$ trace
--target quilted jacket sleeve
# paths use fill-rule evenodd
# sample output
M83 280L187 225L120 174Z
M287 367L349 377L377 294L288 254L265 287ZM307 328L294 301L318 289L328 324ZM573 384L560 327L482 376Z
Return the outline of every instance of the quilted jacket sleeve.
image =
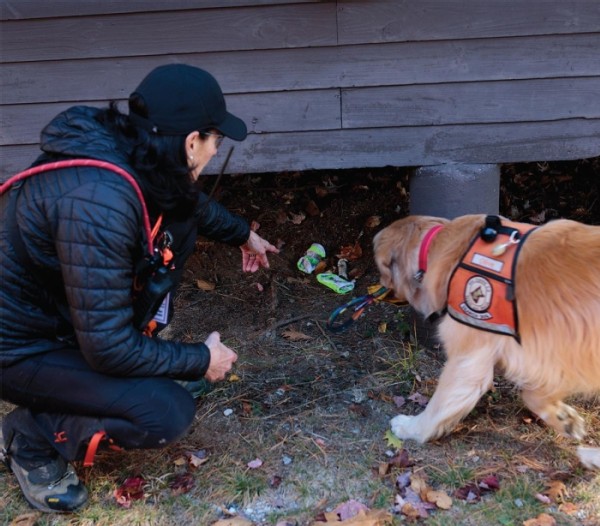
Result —
M241 246L247 241L250 235L250 229L249 225L245 219L232 213L215 200L209 198L206 194L201 194L196 209L195 215L198 227L198 233L214 240L236 246Z
M58 259L62 273L72 321L80 348L86 359L93 368L106 373L123 376L165 376L184 379L195 379L205 374L210 359L209 351L203 343L187 344L145 337L132 326L133 309L131 297L133 258L141 230L141 207L132 190L122 181L109 182L105 180L84 183L55 201L49 210Z

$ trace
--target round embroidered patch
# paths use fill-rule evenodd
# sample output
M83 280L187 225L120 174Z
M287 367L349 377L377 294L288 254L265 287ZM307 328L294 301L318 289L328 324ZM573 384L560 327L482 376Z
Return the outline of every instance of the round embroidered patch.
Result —
M488 310L492 301L492 286L488 280L480 276L473 276L466 282L464 294L466 305L475 312L484 312Z

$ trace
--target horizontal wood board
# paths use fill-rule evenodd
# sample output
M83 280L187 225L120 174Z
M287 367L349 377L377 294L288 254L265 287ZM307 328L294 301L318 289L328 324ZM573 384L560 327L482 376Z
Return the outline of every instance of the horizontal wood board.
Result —
M336 45L336 16L335 3L309 3L251 8L198 10L140 13L118 16L108 15L93 17L25 20L17 22L2 22L0 31L2 40L2 62L20 62L112 57L166 55L174 53L187 53L315 46Z
M127 0L104 0L100 1L80 0L0 0L0 20L17 20L47 18L88 16L92 15L115 14L161 11L169 11L231 7L248 6L260 6L282 4L311 3L336 0Z
M416 166L455 163L499 163L579 159L600 156L600 119L573 119L560 122L560 127L553 122L533 123L493 124L389 128L380 128L369 130L347 130L262 134L249 135L242 143L224 142L221 150L205 170L206 175L218 173L230 147L234 144L234 151L227 167L227 173L254 173L299 170L395 166ZM1 153L2 172L0 178L4 180L14 173L27 167L40 151L35 145L3 147Z
M593 0L550 1L546 0L431 0L415 1L381 0L376 2L348 0L338 2L339 36L339 45L427 40L437 39L494 38L529 35L568 34L595 32L600 28L600 2Z
M326 2L279 5L243 6L235 8L171 10L149 11L79 17L45 18L10 20L1 23L3 61L58 60L73 58L98 58L118 56L137 56L189 52L225 51L322 45L347 45L398 42L582 33L597 31L600 26L600 2L585 0L567 2L507 0L482 0L399 2L395 0L348 1Z
M250 133L326 130L341 128L340 97L338 88L328 90L283 92L231 95L226 98L228 110L244 119ZM29 143L33 144L39 142L39 132L53 117L74 104L57 103L52 104L12 105L2 107L2 127L0 131L0 145ZM104 107L108 104L104 101L91 101L87 106ZM119 107L122 112L127 113L127 101L119 100Z
M600 118L600 78L581 77L568 79L544 79L383 87L342 90L337 89L229 95L227 101L229 110L244 119L251 133L335 130L342 128L368 128L541 121L553 121L576 118ZM3 126L0 130L0 145L35 143L39 140L39 131L57 114L73 104L57 103L49 104L11 105L2 107ZM120 99L119 104L122 111L127 112L127 102ZM93 101L90 105L99 107L106 106L105 101Z
M1 67L0 88L3 104L121 99L126 98L148 72L155 67L167 63L182 62L207 69L217 78L225 93L248 93L253 92L342 88L517 79L593 76L600 76L600 32L594 34L549 36L369 45L222 53L178 54L165 57L149 57L7 64Z
M370 128L374 127L443 125L450 124L497 123L558 120L577 117L600 118L600 77L566 78L426 85L382 87L342 90L342 116L344 128Z

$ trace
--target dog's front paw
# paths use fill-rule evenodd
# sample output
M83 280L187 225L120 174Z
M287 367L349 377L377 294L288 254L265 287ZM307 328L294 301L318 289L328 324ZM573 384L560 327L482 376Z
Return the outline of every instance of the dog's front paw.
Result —
M593 470L600 470L600 448L582 446L577 447L577 453L580 460L583 465L587 468Z
M574 408L566 404L559 402L557 410L555 415L558 422L555 427L559 432L568 437L578 440L582 440L586 433L585 428L585 424L583 419Z
M418 417L405 415L398 415L390 421L392 431L398 438L405 439L411 439L423 442L418 426Z

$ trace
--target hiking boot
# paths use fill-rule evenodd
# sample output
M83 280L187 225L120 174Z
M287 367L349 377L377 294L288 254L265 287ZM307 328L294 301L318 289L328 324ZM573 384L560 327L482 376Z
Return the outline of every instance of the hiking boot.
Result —
M15 475L25 498L31 506L45 512L60 512L65 513L74 511L83 505L88 499L88 494L85 487L79 480L72 466L59 456L49 443L44 443L43 438L33 435L31 422L27 422L28 411L22 408L18 408L5 417L0 434L0 457Z

